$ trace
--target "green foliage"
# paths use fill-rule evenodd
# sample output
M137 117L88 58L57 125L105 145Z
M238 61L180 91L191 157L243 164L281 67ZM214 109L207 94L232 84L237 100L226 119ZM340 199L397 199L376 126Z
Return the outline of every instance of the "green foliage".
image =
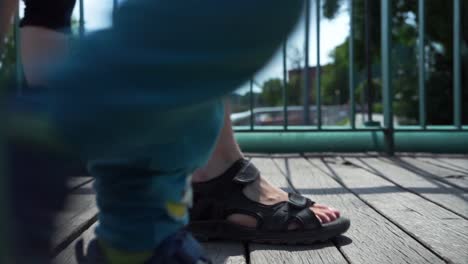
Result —
M257 102L256 106L281 106L284 104L283 93L283 80L278 78L273 78L264 82L262 86L262 92L258 96ZM288 105L301 105L303 101L302 82L301 78L293 77L287 84L286 88L287 94L287 99Z
M15 43L13 35L13 31L12 29L5 40L4 53L0 55L0 92L5 92L7 85L11 81L15 74L16 58L15 47Z
M426 2L426 49L427 63L426 78L428 124L452 124L453 111L453 74L452 70L453 60L452 20L453 1L435 0ZM417 25L418 21L417 6L417 1L400 0L392 2L392 40L393 44L392 57L393 66L392 70L393 76L392 83L395 93L394 105L396 114L405 117L406 123L415 123L418 118L418 59L417 54L418 36ZM330 103L329 97L334 94L337 89L347 90L348 82L349 56L348 52L349 38L343 43L337 47L330 55L333 61L333 70L323 72L322 79L324 102ZM362 98L365 79L365 27L364 0L354 0L355 17L353 22L355 26L355 65L357 72L357 83L356 94L357 98ZM380 58L381 54L380 35L380 1L370 0L371 19L373 22L371 26L371 50L374 79L374 89L377 93L374 97L374 102L379 103L381 99L380 72ZM462 102L468 102L468 42L468 4L462 1L462 45L463 49L462 60L464 75L462 72ZM325 0L323 7L323 12L326 18L333 18L340 9L339 5L347 4L347 1L333 0ZM468 104L463 104L463 122L468 124Z
M348 75L349 71L348 52L348 43L347 41L336 48L330 55L333 58L334 62L333 64L325 66L322 72L322 80L321 84L322 88L323 102L325 104L344 104L348 101L349 95L349 80Z
M338 12L340 7L343 3L343 0L328 0L324 2L322 7L323 9L323 14L326 18L331 19L333 19L336 15Z
M265 81L262 88L262 92L260 95L259 100L261 105L270 106L279 106L283 104L282 90L284 85L283 84L282 80L280 79L274 78L276 79L272 79Z

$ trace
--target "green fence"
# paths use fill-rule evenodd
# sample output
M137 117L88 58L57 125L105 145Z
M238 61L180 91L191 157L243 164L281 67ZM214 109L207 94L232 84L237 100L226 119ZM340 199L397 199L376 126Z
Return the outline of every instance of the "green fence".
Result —
M288 124L288 118L287 61L287 39L283 46L283 86L282 90L283 106L282 110L283 124L274 126L255 126L254 99L250 99L250 126L235 126L237 140L245 151L254 152L275 152L279 153L296 152L352 152L373 151L386 152L390 154L397 152L431 152L468 153L468 126L462 125L461 40L461 0L453 0L453 97L454 113L452 125L438 126L427 125L427 114L425 76L425 50L426 41L425 30L426 18L425 14L426 0L418 0L418 70L419 124L410 126L394 126L393 89L391 80L392 76L392 59L391 55L392 45L391 0L381 0L381 21L374 22L381 25L381 60L383 121L363 125L357 124L356 115L356 100L355 96L356 84L355 55L355 32L354 23L350 23L349 34L349 91L350 96L348 106L349 118L349 126L327 126L322 123L322 108L320 50L321 31L321 10L316 6L321 6L323 0L305 0L306 4L304 25L305 39L303 86L310 87L311 83L309 73L310 26L315 26L317 49L315 102L310 102L310 89L304 89L304 106L303 111L304 125L299 126ZM78 0L79 11L78 26L79 36L83 36L85 32L84 4L83 0ZM355 17L354 0L348 0L351 22ZM316 110L316 120L315 124L310 124L310 108L312 104ZM22 79L18 78L18 92L21 93ZM113 0L113 13L116 9L117 1ZM19 62L17 76L22 76ZM253 76L250 85L252 91L254 83ZM309 8L315 5L315 9Z
M320 69L320 31L321 15L320 8L315 8L315 18L317 49L317 57L316 100L315 104L317 117L315 125L309 125L309 89L305 89L304 116L304 126L288 126L287 95L286 85L283 85L283 100L284 104L283 117L284 122L282 126L255 126L253 117L255 114L251 99L250 114L250 127L236 127L238 141L243 150L253 152L283 153L314 152L353 152L374 151L391 153L398 152L423 152L468 153L468 126L462 125L462 95L461 72L461 0L453 0L453 55L454 59L453 72L453 89L454 121L452 125L438 126L427 125L427 114L425 78L425 50L426 41L425 30L426 18L425 14L426 0L418 0L418 34L419 124L410 126L394 126L393 91L391 79L392 60L391 53L392 45L391 0L381 0L381 46L382 89L383 123L374 122L360 127L356 126L355 71L354 23L350 23L349 33L350 37L349 52L349 95L349 126L322 126L322 113ZM304 73L303 77L304 87L310 87L309 71L309 33L311 21L310 4L321 6L321 0L307 0L305 15L305 40ZM283 50L284 83L287 77L286 60L286 43ZM351 21L355 18L353 0L349 0L349 9Z

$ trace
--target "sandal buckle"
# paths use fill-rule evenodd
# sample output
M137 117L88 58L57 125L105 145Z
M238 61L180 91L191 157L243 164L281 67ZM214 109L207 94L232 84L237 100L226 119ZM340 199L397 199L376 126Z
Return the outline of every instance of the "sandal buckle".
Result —
M245 165L243 167L237 174L233 179L234 182L244 185L251 183L255 181L259 178L260 174L258 170L253 164L248 161L249 162Z
M300 195L293 193L289 193L289 203L293 206L300 209L305 208L308 206L308 199Z

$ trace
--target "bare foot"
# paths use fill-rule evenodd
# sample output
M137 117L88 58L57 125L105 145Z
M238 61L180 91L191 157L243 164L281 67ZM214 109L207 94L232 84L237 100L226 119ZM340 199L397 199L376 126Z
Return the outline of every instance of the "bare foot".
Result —
M267 205L272 205L284 201L288 201L288 193L274 186L261 176L257 181L246 186L243 191L245 196L254 201ZM340 213L338 210L316 203L309 209L313 211L321 223L328 223L333 221L340 217ZM254 217L242 214L233 214L228 217L228 220L240 225L255 228L257 220ZM291 230L298 228L297 223L293 223L287 228Z

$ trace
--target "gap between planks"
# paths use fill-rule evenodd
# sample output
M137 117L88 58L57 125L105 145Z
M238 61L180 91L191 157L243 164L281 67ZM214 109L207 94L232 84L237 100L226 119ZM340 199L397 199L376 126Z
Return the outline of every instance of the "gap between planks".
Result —
M53 250L52 254L55 256L77 238L97 220L97 212L98 212L95 201L95 194L92 186L92 182L90 182L73 191L68 195L66 203L65 210L58 214L55 226L56 231L52 239Z
M303 264L316 263L325 263L330 264L349 263L332 242L326 242L317 244L296 246L290 245L286 246L280 245L257 244L253 243L249 244L250 258L250 264L268 264L291 263ZM283 189L286 191L293 191L290 187L287 181L273 161L269 158L254 158L250 161L260 170L262 177L265 177L270 183Z
M305 195L321 204L328 205L337 208L341 211L343 216L351 219L351 226L349 231L342 237L337 238L335 242L345 257L352 263L444 263L441 259L405 233L398 227L392 223L345 188L338 182L322 171L314 167L303 158L295 159L275 159L275 161L282 169L284 173L289 165L292 181L301 192Z
M247 264L245 256L245 250L242 244L240 243L218 242L220 243L202 243L208 256L212 259L213 263L220 264ZM83 240L84 252L86 252L86 249L90 241L95 237L94 232L95 228L97 227L97 223L95 223L82 233L74 242L70 244L55 257L53 261L54 264L78 264L75 255L75 250L76 244L79 240Z
M468 193L464 192L461 190L450 185L445 184L432 178L429 178L418 174L412 171L401 167L393 161L386 158L367 158L343 158L344 164L356 166L366 170L390 182L406 191L411 192L427 200L440 206L465 219L468 219Z
M69 187L74 187L81 186L70 194L67 199L67 203L66 210L59 214L56 227L57 231L54 237L53 241L54 249L52 254L56 256L54 259L54 264L77 264L75 256L75 246L77 241L83 238L85 249L89 242L94 236L94 230L97 225L97 208L95 202L95 195L92 186L92 182L84 179L77 179L69 183ZM226 264L247 264L244 245L240 243L218 242L220 243L203 243L207 253L215 263ZM86 181L85 185L82 185Z
M452 263L466 263L468 256L468 221L439 206L432 203L413 193L406 192L399 187L367 171L357 167L349 166L344 166L338 163L310 160L310 162L318 168L322 169L334 177L363 200L427 248L434 252L445 260Z
M423 176L432 178L444 183L460 189L466 192L468 191L468 174L451 170L422 161L415 158L409 157L393 157L392 160L397 163L401 166L418 174Z

